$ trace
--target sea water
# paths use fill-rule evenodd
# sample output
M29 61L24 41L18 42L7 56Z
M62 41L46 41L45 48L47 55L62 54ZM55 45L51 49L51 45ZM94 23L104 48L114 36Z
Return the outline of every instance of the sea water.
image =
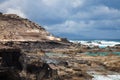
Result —
M91 56L108 56L106 55L112 54L120 56L120 52L87 52L84 54Z
M95 77L91 80L120 80L120 75L92 75Z
M87 40L70 40L70 42L79 43L84 44L82 45L86 45L90 47L98 46L100 48L105 48L109 46L112 47L116 45L120 45L120 39L112 39L114 40L110 39L112 40L108 39L110 40L105 39L101 40L89 39L85 39Z
M90 47L98 46L100 48L105 48L109 46L110 47L112 47L116 45L120 45L120 40L118 39L108 40L104 39L106 40L96 40L90 39L92 40L88 39L90 40L86 39L88 40L70 40L70 42L76 43L80 43L80 44L89 46ZM106 56L110 54L111 54L112 53L107 52L95 52L97 53L91 52L86 52L87 55L94 56ZM120 52L111 52L113 53L112 54L119 55L120 57Z

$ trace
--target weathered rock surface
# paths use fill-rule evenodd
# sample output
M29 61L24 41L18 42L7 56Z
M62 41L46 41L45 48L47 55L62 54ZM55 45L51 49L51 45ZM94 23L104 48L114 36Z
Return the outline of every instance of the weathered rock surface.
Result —
M42 27L35 23L27 19L24 19L14 14L4 14L0 13L0 52L0 80L60 80L56 68L52 68L56 65L54 65L46 63L42 57L43 57L45 52L43 51L50 51L51 49L60 48L65 48L69 47L70 43L65 39L61 38L58 38L54 36L48 32Z
M64 38L59 38L54 36L47 31L42 27L35 23L27 19L22 18L18 16L15 14L2 14L1 12L0 17L0 43L6 45L6 46L10 46L21 47L23 49L27 49L31 50L32 48L34 49L38 48L47 49L58 48L56 47L61 48L68 47L70 44L68 40Z
M27 19L22 18L18 16L15 14L2 14L1 12L0 17L0 35L1 33L0 37L0 41L48 41L46 40L50 41L48 40L56 41L60 41L64 40L62 41L68 41L65 39L63 39L52 36L52 34L51 34L42 27L35 23Z
M51 67L50 64L48 64L44 61L41 59L44 55L44 52L42 51L37 51L37 53L30 53L22 52L21 49L14 48L10 48L6 47L8 48L1 48L0 51L0 80L45 80L49 79L48 80L52 79L52 80L60 77L58 76L57 71L57 70Z

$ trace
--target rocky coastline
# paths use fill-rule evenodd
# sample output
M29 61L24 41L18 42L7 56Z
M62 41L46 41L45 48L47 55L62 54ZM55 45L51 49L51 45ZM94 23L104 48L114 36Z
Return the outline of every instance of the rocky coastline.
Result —
M120 47L119 45L111 47L107 47L102 49L96 46L95 46L91 48L89 46L83 45L79 43L73 43L68 41L67 39L63 38L56 37L51 34L43 28L27 19L20 18L19 16L12 14L4 14L0 13L0 33L3 35L0 35L0 80L98 80L94 78L97 76L95 75L120 75L120 56L116 54L112 54L115 52L120 52ZM106 52L109 54L100 56L98 52L102 52L100 53ZM99 55L91 55L89 54L97 54Z

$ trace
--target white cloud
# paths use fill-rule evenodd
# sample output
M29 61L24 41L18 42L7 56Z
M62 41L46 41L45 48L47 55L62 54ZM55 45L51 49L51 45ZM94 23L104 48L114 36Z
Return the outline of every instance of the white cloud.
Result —
M119 19L120 17L120 10L112 8L110 8L106 6L100 5L102 6L93 6L89 8L89 10L84 11L80 11L73 15L72 16L73 19L78 19L84 20L88 19L86 20L95 19Z
M96 6L96 7L92 9L93 14L96 15L94 14L99 15L103 14L102 15L104 14L105 15L117 15L117 17L119 13L120 15L120 11L118 9L110 8L107 6Z
M26 18L26 16L23 11L22 8L24 1L25 0L8 0L0 4L0 10L3 11L3 12L9 14L7 13L12 14L16 14L22 17Z
M75 34L80 34L87 35L94 34L95 36L95 32L100 34L101 32L101 34L109 32L109 34L112 34L111 31L114 31L112 32L117 31L119 32L120 30L120 26L119 28L120 24L120 19L116 20L103 20L99 21L95 20L85 21L67 21L63 23L49 26L50 27L45 27L46 29L54 33L54 34L59 33L67 33L72 34L70 33Z
M89 31L91 28L95 23L96 22L91 21L87 23L84 21L80 21L76 22L76 21L69 20L65 22L60 24L52 25L48 27L46 27L46 29L52 32L57 33L70 33L77 34L81 31Z
M26 15L18 8L16 9L8 8L5 14L16 14L21 17L26 18Z
M47 6L53 6L58 3L59 0L42 0L43 3Z
M83 5L84 3L84 1L82 0L72 0L72 6L75 8Z

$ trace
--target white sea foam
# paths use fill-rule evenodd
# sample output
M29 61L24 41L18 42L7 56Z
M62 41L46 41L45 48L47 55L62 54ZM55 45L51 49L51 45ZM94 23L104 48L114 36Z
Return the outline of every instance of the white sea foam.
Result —
M100 72L94 71L93 71L86 72L90 75L93 76L92 80L120 80L120 74L116 72L111 72L110 74L110 72L105 75ZM111 75L111 73L112 73L112 74Z
M92 75L95 77L91 80L120 80L120 75Z
M120 42L115 41L111 41L99 40L93 40L89 41L81 40L70 40L70 42L79 43L84 44L82 45L87 45L91 47L95 46L99 46L100 48L104 48L108 46L113 47L111 46L116 46L114 45L120 44Z

